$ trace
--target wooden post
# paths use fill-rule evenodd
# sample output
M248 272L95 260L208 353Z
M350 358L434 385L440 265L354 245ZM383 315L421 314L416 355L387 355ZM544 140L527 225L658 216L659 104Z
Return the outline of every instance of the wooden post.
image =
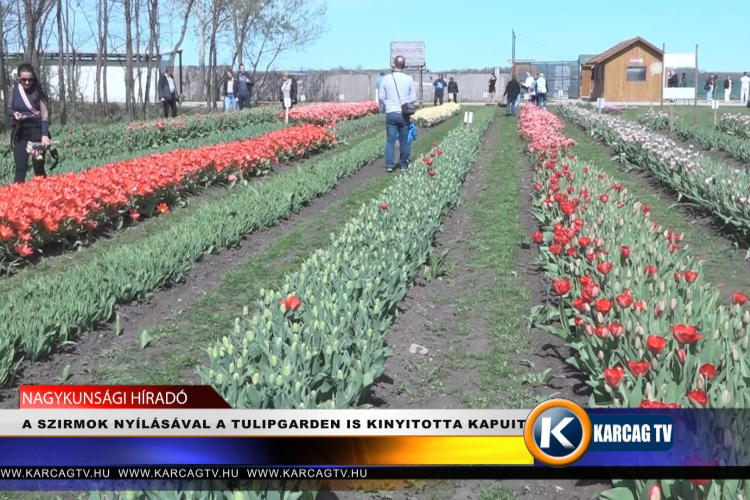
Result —
M693 121L693 125L697 124L696 123L697 106L698 94L699 83L698 78L699 74L698 73L698 44L696 44L695 55L695 97L694 106Z
M664 94L663 90L664 88L665 80L667 73L667 69L664 63L665 45L665 43L663 43L662 56L662 83L660 91L661 92L660 105L660 112L663 108L663 104Z
M673 132L674 126L674 103L671 103L669 107L670 111L669 128L669 133Z

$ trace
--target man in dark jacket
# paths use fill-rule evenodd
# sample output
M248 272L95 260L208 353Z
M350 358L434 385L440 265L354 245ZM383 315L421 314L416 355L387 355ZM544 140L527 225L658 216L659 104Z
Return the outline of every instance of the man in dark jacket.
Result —
M444 92L447 86L447 84L444 79L442 74L440 74L437 80L433 83L434 87L434 106L438 106L438 100L441 106L443 104Z
M516 110L516 106L517 98L520 94L521 89L520 84L517 79L515 75L513 75L506 85L505 91L503 95L507 100L506 116L515 116Z
M168 119L170 110L173 118L177 116L177 104L176 87L173 75L173 66L168 66L164 74L160 78L158 87L159 89L159 94L164 110L164 117Z
M252 97L252 92L254 85L254 83L246 72L243 64L239 65L238 79L238 105L240 110L251 107Z

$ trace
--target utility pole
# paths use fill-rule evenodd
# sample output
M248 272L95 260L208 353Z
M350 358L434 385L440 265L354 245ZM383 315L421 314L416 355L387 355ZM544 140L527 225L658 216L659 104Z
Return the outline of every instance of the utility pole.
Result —
M515 56L516 40L516 36L514 31L512 28L512 68L511 77L515 76Z

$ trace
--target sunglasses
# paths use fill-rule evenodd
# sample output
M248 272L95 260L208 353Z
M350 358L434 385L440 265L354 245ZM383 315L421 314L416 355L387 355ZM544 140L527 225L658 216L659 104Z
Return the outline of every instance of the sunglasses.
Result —
M22 83L33 83L34 81L34 79L32 78L19 78L19 81Z

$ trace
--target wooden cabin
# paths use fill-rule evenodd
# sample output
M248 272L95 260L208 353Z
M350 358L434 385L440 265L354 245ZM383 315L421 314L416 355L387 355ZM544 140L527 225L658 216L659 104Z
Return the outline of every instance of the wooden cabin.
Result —
M602 97L608 102L660 102L663 66L663 51L639 36L620 43L586 62L586 66L591 66L593 78L590 96L592 100Z
M588 99L590 98L593 85L593 65L587 63L588 61L596 56L596 54L589 55L579 55L579 75L580 85L579 96L583 99Z

